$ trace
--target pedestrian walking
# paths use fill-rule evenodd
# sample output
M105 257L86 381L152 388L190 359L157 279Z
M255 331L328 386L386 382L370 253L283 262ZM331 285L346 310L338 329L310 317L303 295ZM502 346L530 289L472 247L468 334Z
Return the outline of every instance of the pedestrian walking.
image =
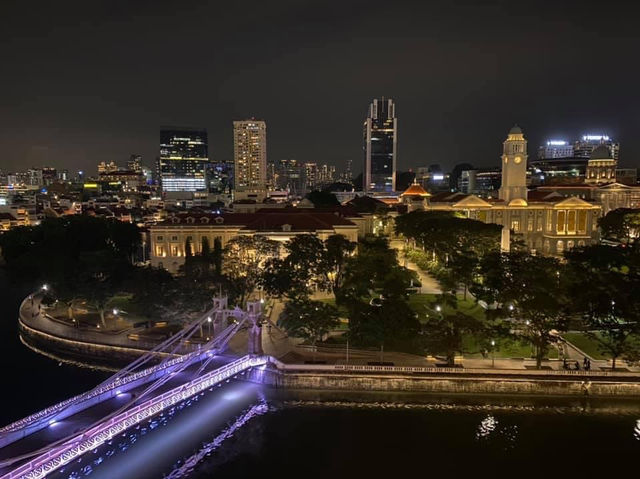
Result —
M580 370L580 365L578 361L575 361L575 370Z
M583 368L586 369L587 367L588 358L585 355L583 358Z

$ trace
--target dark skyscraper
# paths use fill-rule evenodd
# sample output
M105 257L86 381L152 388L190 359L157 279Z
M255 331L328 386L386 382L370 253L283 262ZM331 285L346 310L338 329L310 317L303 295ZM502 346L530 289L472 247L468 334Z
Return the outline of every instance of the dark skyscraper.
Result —
M397 143L397 119L395 115L395 105L392 99L374 99L370 106L368 116L364 123L363 144L364 157L363 178L363 191L388 192L395 191L396 183Z
M206 190L206 172L208 161L207 132L202 129L170 128L161 130L160 139L159 178L163 192L197 192Z

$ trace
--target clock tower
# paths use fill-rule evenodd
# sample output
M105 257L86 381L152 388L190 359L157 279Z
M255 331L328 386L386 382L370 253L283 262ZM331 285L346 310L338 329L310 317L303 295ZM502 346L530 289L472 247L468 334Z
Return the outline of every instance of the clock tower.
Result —
M520 127L516 125L509 131L507 139L503 142L502 169L502 183L499 192L499 198L505 201L506 205L514 199L520 199L527 200L526 172L527 168L527 142Z

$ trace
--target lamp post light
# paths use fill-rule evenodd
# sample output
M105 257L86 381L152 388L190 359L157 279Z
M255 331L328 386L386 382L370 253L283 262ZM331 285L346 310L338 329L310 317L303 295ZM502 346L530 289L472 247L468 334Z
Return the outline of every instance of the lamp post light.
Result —
M207 322L209 326L208 325L209 332L209 336L211 336L211 329L212 317L210 316L207 317Z
M491 340L491 344L492 360L492 368L495 368L495 340Z
M48 289L49 288L47 284L43 284L41 288L43 292L44 291L47 291Z
M440 305L436 305L435 309L436 309L437 312L441 312L442 310L441 306Z

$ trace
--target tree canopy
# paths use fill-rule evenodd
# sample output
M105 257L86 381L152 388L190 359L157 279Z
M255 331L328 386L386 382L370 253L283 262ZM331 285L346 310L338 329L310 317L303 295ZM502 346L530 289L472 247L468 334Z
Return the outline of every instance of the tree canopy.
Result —
M608 212L605 216L599 219L598 223L604 238L621 242L627 244L633 243L640 233L640 209L620 208Z
M493 308L486 313L493 318L511 318L514 324L513 330L515 334L529 341L536 349L536 362L538 369L550 345L558 341L557 332L566 330L567 320L565 313L567 301L565 283L566 277L562 263L556 258L532 255L521 251L508 253L491 253L482 258L479 265L480 278L470 289L478 300L483 300Z
M640 346L638 342L640 330L640 299L637 294L633 294L640 286L640 249L634 245L626 247L613 247L601 245L594 245L566 252L568 275L568 294L571 300L568 304L567 313L579 316L583 321L587 334L598 343L600 350L612 357L614 369L617 358L624 356L628 359L637 360L640 356Z

